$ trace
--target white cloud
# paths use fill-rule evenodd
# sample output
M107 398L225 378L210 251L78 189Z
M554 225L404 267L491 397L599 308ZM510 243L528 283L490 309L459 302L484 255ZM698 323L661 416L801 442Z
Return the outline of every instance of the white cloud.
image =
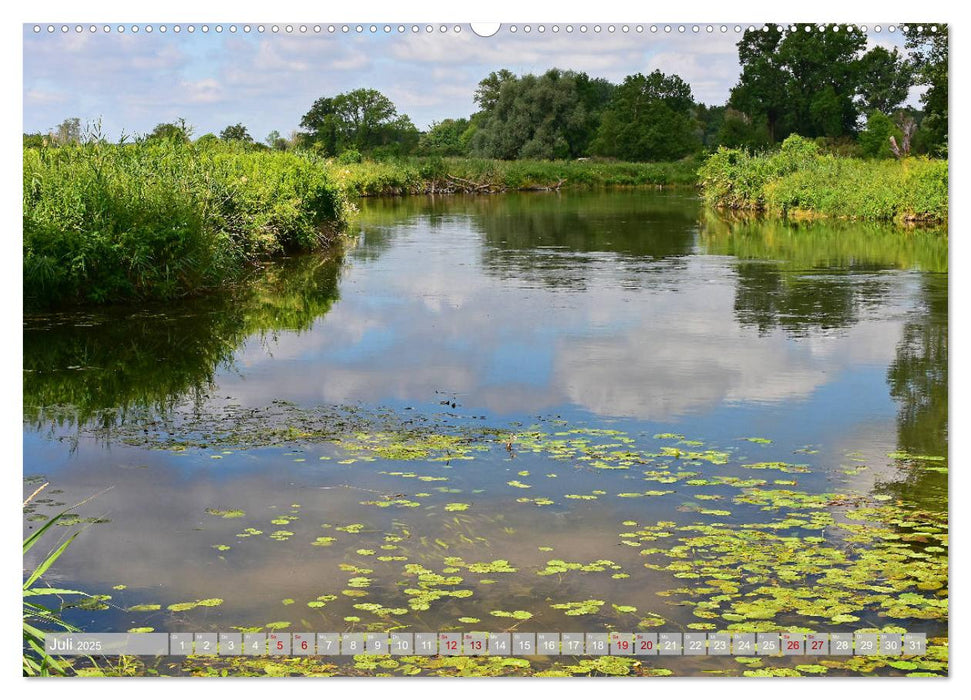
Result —
M618 82L631 73L655 70L678 74L690 84L695 98L710 105L724 103L738 76L736 33L605 32L567 33L561 24L561 32L501 33L487 40L467 32L376 35L362 34L173 34L63 33L36 35L24 28L24 121L26 130L44 130L73 114L87 120L103 116L108 134L150 130L156 123L183 116L196 126L198 132L217 131L229 123L244 122L254 134L292 130L316 98L362 87L373 87L391 96L402 113L408 114L419 128L448 117L468 116L475 109L473 94L478 82L492 71L507 67L515 72L543 72L553 67L584 72ZM868 34L868 45L902 46L902 38L894 34Z

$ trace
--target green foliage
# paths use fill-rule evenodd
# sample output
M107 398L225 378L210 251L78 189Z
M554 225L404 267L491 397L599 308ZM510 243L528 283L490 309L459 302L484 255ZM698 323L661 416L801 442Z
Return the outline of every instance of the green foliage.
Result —
M186 124L185 120L181 118L173 123L159 123L145 138L146 141L164 141L183 144L190 143L192 132L192 127Z
M418 145L419 133L407 116L398 114L395 105L384 94L372 89L358 89L332 97L319 98L301 120L301 126L309 131L312 142L323 154L336 155L350 149L378 156L404 155L412 152Z
M343 165L361 163L363 159L362 153L354 148L343 151L336 160L336 162Z
M676 75L666 76L657 70L647 76L640 74L627 77L617 89L609 106L604 113L592 148L596 154L632 161L661 161L678 159L698 150L701 146L691 115L693 102L689 85Z
M741 148L751 150L766 148L769 144L770 140L768 129L763 120L754 120L746 114L731 108L726 108L722 122L715 138L717 144L730 148Z
M766 125L770 141L775 142L793 133L811 137L837 137L854 133L860 108L890 111L906 98L910 76L898 54L878 47L866 52L866 35L857 27L841 26L837 32L828 26L797 24L794 31L779 32L773 23L764 32L761 27L746 31L738 44L739 59L742 69L738 84L732 89L729 106Z
M887 115L879 111L873 111L868 117L866 129L860 133L859 142L863 154L870 157L879 158L888 158L893 157L890 145L890 137L894 136L899 144L902 137L901 132Z
M237 124L228 126L220 132L220 138L226 141L238 141L246 143L252 143L253 139L245 126L238 122Z
M859 63L860 109L864 114L876 111L890 114L906 100L913 78L912 68L899 53L895 47L891 52L880 46L876 46L862 56Z
M348 214L348 201L321 163L311 156L252 151L210 143L197 147L177 139L149 140L140 144L113 146L103 144L23 150L23 245L24 292L27 303L41 305L69 302L99 302L127 299L172 298L218 285L239 275L249 262L285 251L310 250L326 244L332 231L343 224Z
M704 198L711 205L722 208L760 210L778 214L828 216L868 220L919 221L945 221L948 213L948 161L917 158L878 162L821 154L813 142L798 136L789 136L778 152L754 155L740 150L721 148L706 160L699 173Z
M45 628L53 628L59 631L78 631L60 618L60 607L53 608L36 600L58 599L67 596L86 596L83 592L40 585L40 579L64 552L77 536L76 532L48 554L23 582L23 643L22 666L24 676L62 675L67 672L63 662L51 656L45 649ZM47 531L65 515L66 511L47 520L40 528L23 541L23 554L27 555Z
M469 119L459 118L461 119L447 119L433 123L430 129L420 137L417 150L418 154L424 156L460 156L465 154L467 146L467 138L463 138L470 127Z
M588 146L596 131L602 111L609 100L613 87L607 80L592 79L584 73L553 69L539 76L528 74L517 76L505 69L492 73L480 82L474 97L481 111L472 118L476 128L469 136L469 148L473 155L506 160L517 159L564 159L588 155Z
M923 139L929 152L946 156L948 141L948 46L949 29L947 24L929 25L916 25L912 24L905 27L906 47L911 52L910 56L917 84L928 86L921 99L926 117L921 126L924 132ZM936 31L930 31L932 26Z
M510 161L474 158L433 158L399 159L379 162L365 160L333 169L335 180L353 196L366 196L416 194L432 191L432 183L440 191L456 179L479 186L486 191L545 189L559 185L571 188L586 188L610 186L675 185L691 185L696 184L698 161L694 159L654 163L609 162L600 160L566 161L517 160Z

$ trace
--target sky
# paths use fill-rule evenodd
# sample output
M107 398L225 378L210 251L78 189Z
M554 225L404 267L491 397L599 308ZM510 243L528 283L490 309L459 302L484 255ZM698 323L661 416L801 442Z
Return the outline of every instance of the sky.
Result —
M724 104L739 75L736 44L740 37L731 24L723 34L717 24L709 34L703 24L695 34L689 24L681 34L675 24L667 34L661 24L653 34L649 25L616 25L612 34L605 23L597 33L591 23L582 34L577 23L569 33L563 23L555 34L549 24L541 34L538 25L503 26L496 35L486 38L475 35L467 25L449 25L443 34L440 24L398 33L398 25L360 33L351 24L347 33L322 25L318 34L310 24L302 34L297 24L289 35L284 24L274 34L269 24L261 34L253 24L247 34L239 24L232 33L228 24L202 32L200 23L191 34L183 24L178 34L170 23L165 33L142 24L136 34L128 24L122 34L114 24L110 33L69 26L67 32L24 24L23 131L46 132L66 118L76 116L86 123L101 119L102 130L111 139L150 131L157 124L181 117L194 127L194 136L218 132L228 125L242 122L258 141L274 130L287 136L316 99L367 86L385 93L421 130L444 118L469 116L475 109L473 97L478 81L502 67L517 73L541 73L552 67L576 70L619 83L628 74L658 70L679 75L691 85L695 100L708 104ZM885 26L880 34L868 34L869 45L902 46L901 34L889 34ZM916 93L907 101L916 104Z

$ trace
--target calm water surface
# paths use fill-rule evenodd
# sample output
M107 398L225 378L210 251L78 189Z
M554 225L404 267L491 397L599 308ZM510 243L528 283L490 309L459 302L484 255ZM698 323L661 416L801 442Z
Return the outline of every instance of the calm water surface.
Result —
M268 266L236 292L186 303L26 316L24 331L24 491L51 482L25 529L45 514L96 496L71 511L88 524L52 572L52 579L111 598L69 610L68 618L88 630L216 630L288 621L290 630L439 629L631 630L655 616L671 631L710 619L660 593L686 584L675 569L646 568L651 537L640 528L702 524L734 529L787 516L743 499L745 485L871 498L920 510L947 511L946 462L901 459L899 455L947 456L947 243L941 235L856 224L729 223L703 211L693 193L630 191L361 201L354 245L337 258L304 257ZM895 622L934 633L946 629L940 619L886 620L875 605L856 625L786 610L775 621L832 630ZM592 600L602 604L583 616L552 605ZM463 591L415 605L416 590ZM477 571L469 564L507 560L512 571ZM216 598L223 603L170 612L168 605ZM400 450L414 429L425 453ZM534 615L525 622L491 613L518 609ZM845 533L808 532L802 530L840 544ZM430 581L429 574L461 578L453 584ZM353 607L364 601L396 612ZM458 441L429 445L430 435Z

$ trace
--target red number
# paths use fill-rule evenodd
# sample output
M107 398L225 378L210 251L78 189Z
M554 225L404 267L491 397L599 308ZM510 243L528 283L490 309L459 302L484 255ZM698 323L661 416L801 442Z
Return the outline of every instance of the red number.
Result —
M306 650L308 649L308 645L307 641L303 641L302 643L301 641L301 648L302 650Z
M812 647L810 647L814 650L817 650L822 649L823 643L822 645L822 641L813 641L812 643Z
M446 642L448 651L449 650L457 650L457 642L453 640L450 640Z
M792 650L796 650L800 648L800 643L797 641L787 641L787 649Z
M283 647L282 641L277 641L277 649L282 651Z

